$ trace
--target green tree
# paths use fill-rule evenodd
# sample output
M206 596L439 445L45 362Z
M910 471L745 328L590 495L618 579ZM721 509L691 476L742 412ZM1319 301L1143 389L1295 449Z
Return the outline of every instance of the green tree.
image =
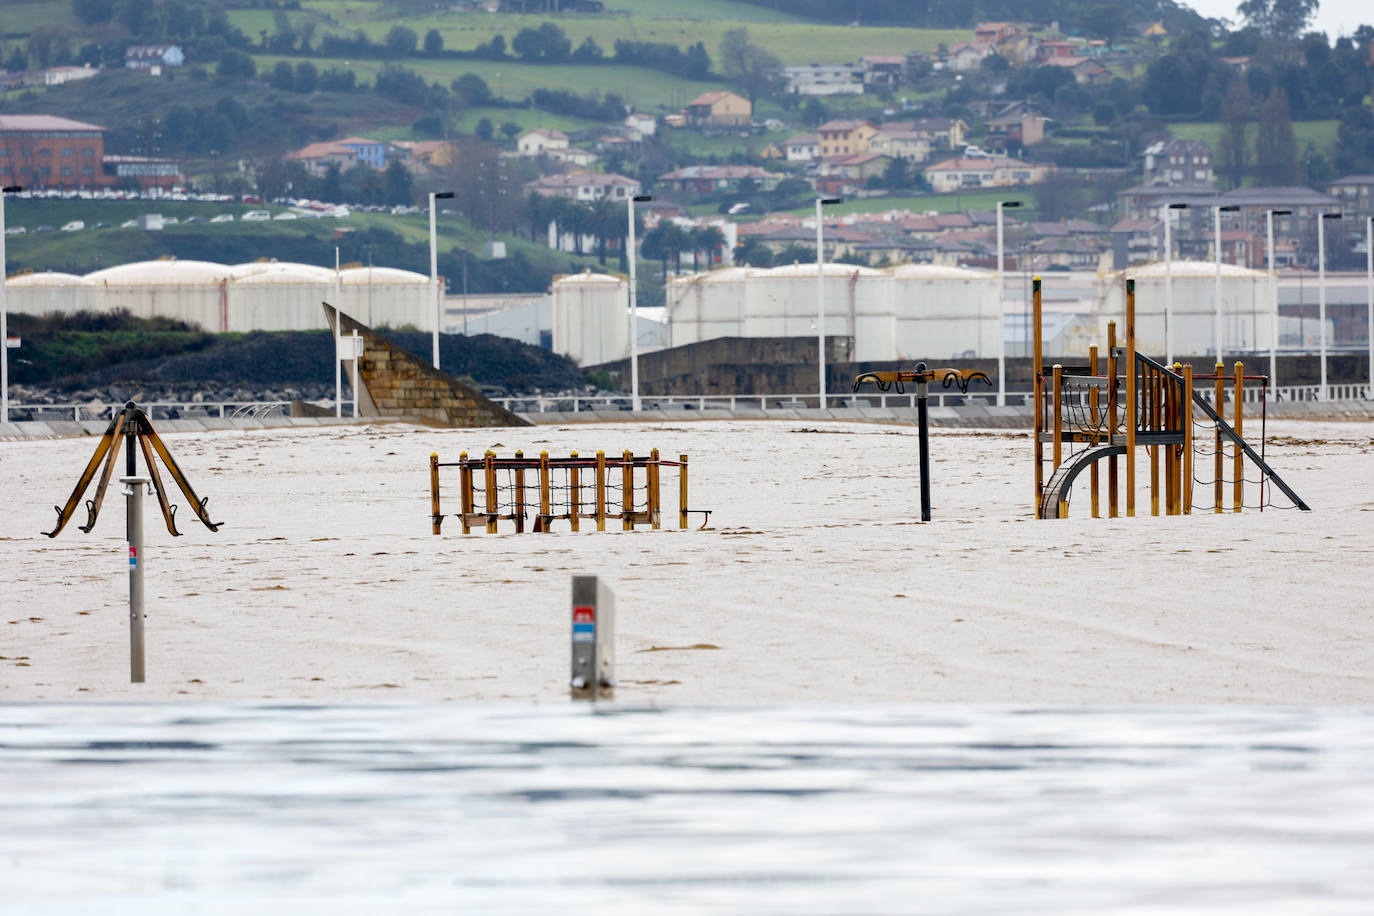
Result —
M451 86L454 94L458 96L464 105L471 107L489 106L494 100L493 94L488 84L478 75L471 73L464 73L452 82Z
M1080 19L1081 26L1088 34L1105 40L1110 51L1116 37L1126 32L1129 26L1124 8L1116 4L1100 4L1089 9Z
M726 80L739 87L745 94L753 109L759 98L769 97L776 91L781 75L781 63L775 55L750 42L747 29L740 28L727 31L723 36L719 50L721 73Z
M604 57L604 53L602 49L592 37L588 36L578 47L572 54L572 59L582 62L594 62L601 61Z
M399 24L392 27L387 33L384 39L384 47L389 54L394 57L404 57L414 53L419 39L415 31Z
M1298 181L1297 143L1291 120L1290 111L1286 93L1280 88L1275 90L1260 108L1255 149L1256 173L1260 184L1271 186L1293 185Z
M1229 86L1223 111L1222 128L1215 159L1218 172L1229 189L1242 186L1249 159L1247 129L1251 113L1251 101L1245 82L1238 78L1232 80Z
M414 200L413 177L408 169L398 160L392 160L383 172L384 190L386 203L394 205L408 205Z
M297 92L309 94L316 90L318 83L318 71L314 64L309 61L302 61L297 66L295 70L294 85Z
M474 132L477 137L486 142L491 142L494 130L493 124L490 118L484 117L479 120L475 128Z
M424 35L423 48L426 54L433 55L439 54L444 49L444 43L441 33L436 29L431 29Z
M229 79L251 79L256 73L256 65L251 56L239 49L229 49L221 55L216 68L216 73L221 77Z
M1236 9L1249 25L1257 29L1267 38L1283 40L1295 40L1305 32L1319 5L1318 0L1243 0Z
M279 61L273 69L270 82L272 87L279 90L290 91L294 88L294 71L290 63L286 61Z

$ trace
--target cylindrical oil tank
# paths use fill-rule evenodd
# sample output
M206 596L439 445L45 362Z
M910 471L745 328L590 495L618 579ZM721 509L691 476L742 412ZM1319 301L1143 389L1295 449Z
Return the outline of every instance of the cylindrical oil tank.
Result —
M395 268L362 266L345 269L340 272L341 292L340 310L369 327L403 328L408 326L421 330L430 330L434 327L436 304L430 293L430 281L427 275ZM332 301L333 289L325 301Z
M335 300L335 273L333 269L304 264L273 261L234 265L228 289L228 331L269 330L304 330L326 328L327 324L321 304Z
M69 314L80 312L98 312L102 310L99 289L82 276L66 273L48 271L24 274L8 278L6 282L6 292L7 310L12 313L39 315L54 312Z
M1002 332L1002 306L999 299L995 273L958 267L917 264L910 264L891 269L895 316L894 360L936 360L977 357L995 357L999 351L998 339Z
M717 338L743 336L747 283L759 270L747 267L731 267L714 271L670 278L666 291L670 345L675 346Z
M743 336L761 337L818 335L817 320L823 308L825 336L848 336L856 339L856 351L852 358L883 359L884 355L871 355L875 348L857 344L861 329L872 341L891 336L883 319L890 319L891 309L884 295L889 279L882 271L854 265L828 263L823 265L822 300L818 300L818 267L814 264L792 264L760 271L748 278Z
M227 324L227 285L232 272L226 265L201 261L157 260L118 265L87 274L86 279L100 289L105 312L125 309L135 316L144 318L159 316L180 320L209 331L222 331Z
M628 285L625 280L612 275L593 273L588 269L582 273L557 277L552 284L553 312L552 349L585 366L627 358L629 353Z
M1209 261L1173 261L1170 267L1171 306L1173 355L1189 357L1215 353L1216 338L1217 265ZM1162 261L1115 273L1102 293L1098 317L1099 331L1105 341L1107 321L1118 321L1118 339L1124 341L1125 278L1136 278L1135 321L1137 351L1161 360L1165 357L1166 267ZM1269 349L1271 335L1271 308L1266 275L1261 271L1225 264L1220 267L1222 345L1224 354Z

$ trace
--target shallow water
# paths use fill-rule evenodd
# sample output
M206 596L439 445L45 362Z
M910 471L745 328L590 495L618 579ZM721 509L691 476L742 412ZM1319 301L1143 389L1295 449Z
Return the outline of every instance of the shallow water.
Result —
M1016 709L977 706L692 708L472 705L347 706L16 704L0 706L0 882L5 913L440 912L508 913L537 911L871 913L1369 913L1374 904L1374 714L1369 710L1179 709Z

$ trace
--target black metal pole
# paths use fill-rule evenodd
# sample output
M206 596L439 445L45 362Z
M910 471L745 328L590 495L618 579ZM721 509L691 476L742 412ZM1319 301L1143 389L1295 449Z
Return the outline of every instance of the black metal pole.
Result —
M917 388L918 410L919 454L921 498L921 520L931 521L928 425L928 385L926 381L920 381ZM921 373L926 370L925 364L921 363L917 368Z

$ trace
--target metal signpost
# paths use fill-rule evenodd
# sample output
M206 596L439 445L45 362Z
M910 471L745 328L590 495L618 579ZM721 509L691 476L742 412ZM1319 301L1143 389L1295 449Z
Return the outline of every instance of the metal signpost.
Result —
M634 203L639 202L648 202L654 199L650 195L635 195L627 199L628 226L627 249L629 311L628 315L631 370L632 411L637 412L642 408L639 390L636 266L637 251Z
M133 439L130 438L126 465L127 475L120 478L120 482L124 483L127 509L127 538L129 546L129 615L130 637L130 678L132 683L143 683L145 679L144 650L144 581L143 508L142 497L150 478L138 476L134 473Z
M614 662L615 609L613 592L596 576L572 576L571 696L575 699L611 698L615 687Z

